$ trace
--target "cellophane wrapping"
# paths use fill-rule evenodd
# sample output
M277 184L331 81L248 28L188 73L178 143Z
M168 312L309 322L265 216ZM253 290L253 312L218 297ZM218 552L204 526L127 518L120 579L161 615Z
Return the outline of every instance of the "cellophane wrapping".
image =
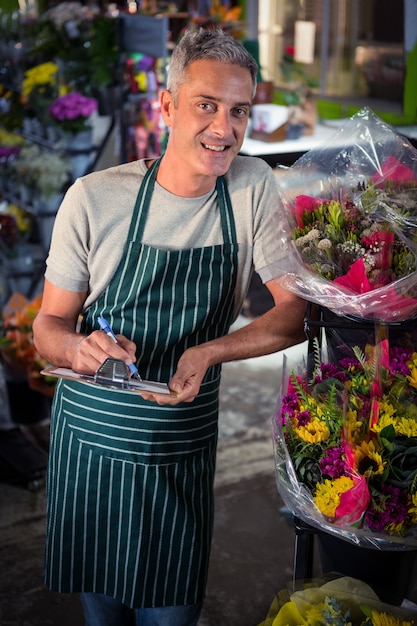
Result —
M324 347L320 351L317 344L302 363L283 360L282 384L272 424L277 486L282 499L292 514L319 531L327 532L361 547L394 550L417 549L417 351L414 332L406 332L399 344L377 335L373 343L357 346L344 344L337 332L337 353L331 353L331 361Z
M312 302L318 303L337 314L395 322L417 317L417 150L397 131L384 122L368 108L364 108L347 121L325 144L306 153L278 177L278 188L282 205L276 207L276 229L265 240L265 254L271 273L281 286ZM278 263L274 258L272 238L287 250ZM283 207L288 221L282 225Z

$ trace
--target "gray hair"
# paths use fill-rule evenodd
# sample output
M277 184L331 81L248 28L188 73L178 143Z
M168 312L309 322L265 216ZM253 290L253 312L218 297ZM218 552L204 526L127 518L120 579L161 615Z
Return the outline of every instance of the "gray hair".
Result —
M214 60L248 69L251 75L252 83L252 98L255 94L257 81L258 65L253 57L240 42L219 28L208 30L200 28L187 32L174 49L171 57L167 80L167 88L171 92L175 103L177 100L179 87L186 82L186 72L189 65L197 60Z

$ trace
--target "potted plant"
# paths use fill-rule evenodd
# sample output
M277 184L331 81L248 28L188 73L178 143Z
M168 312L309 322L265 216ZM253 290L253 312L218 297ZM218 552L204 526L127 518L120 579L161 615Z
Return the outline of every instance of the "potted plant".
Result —
M58 65L52 62L46 62L31 68L26 71L22 85L22 98L29 115L29 119L25 118L27 123L30 118L35 118L38 127L33 128L33 122L30 128L24 128L24 130L37 134L42 134L42 127L46 128L51 121L48 111L48 107L57 95L57 81Z
M97 111L98 105L97 100L74 91L59 97L49 106L49 111L57 126L67 135L66 140L66 148L70 150L76 150L91 149L92 141L92 133L91 116Z
M61 195L66 184L70 181L71 175L71 165L68 159L58 154L45 151L40 151L39 158L42 162L42 166L39 170L39 174L36 181L36 187L42 200L45 201Z
M21 151L11 164L11 168L14 173L15 180L24 185L29 191L29 194L25 201L32 204L38 199L34 197L38 195L42 204L57 195L62 193L65 184L69 182L71 175L71 165L69 160L58 154L50 152L41 148L35 144L30 144L22 147Z
M9 164L10 178L10 189L14 196L18 197L24 204L32 203L35 194L36 182L38 175L38 171L40 167L39 158L39 147L35 144L25 144L21 149L19 153Z
M99 110L100 115L112 115L117 102L117 76L119 53L117 42L116 19L108 17L100 17L92 20L92 34L89 49L89 69L91 73L91 85L93 95L97 97Z

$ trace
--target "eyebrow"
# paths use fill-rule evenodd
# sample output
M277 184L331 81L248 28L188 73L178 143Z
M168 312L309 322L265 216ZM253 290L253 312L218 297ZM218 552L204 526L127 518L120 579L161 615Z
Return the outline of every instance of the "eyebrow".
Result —
M222 102L221 98L218 98L214 96L201 93L203 94L198 94L192 97L197 98L202 98L213 101L214 102ZM251 106L251 102L249 101L241 101L243 102L238 102L233 105L235 106Z

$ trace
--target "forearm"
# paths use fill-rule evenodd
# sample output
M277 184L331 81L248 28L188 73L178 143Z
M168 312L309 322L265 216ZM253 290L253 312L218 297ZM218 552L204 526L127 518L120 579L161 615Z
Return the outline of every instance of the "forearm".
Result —
M44 357L49 362L56 366L63 367L72 367L74 359L74 354L80 343L86 338L77 332L74 326L67 320L51 315L45 315L39 314L35 320L33 325L35 346L40 355Z
M245 326L225 336L202 345L198 347L202 352L209 365L237 360L241 360L273 353L282 350L305 340L303 325L303 311L296 311L293 316L281 307L275 307Z

